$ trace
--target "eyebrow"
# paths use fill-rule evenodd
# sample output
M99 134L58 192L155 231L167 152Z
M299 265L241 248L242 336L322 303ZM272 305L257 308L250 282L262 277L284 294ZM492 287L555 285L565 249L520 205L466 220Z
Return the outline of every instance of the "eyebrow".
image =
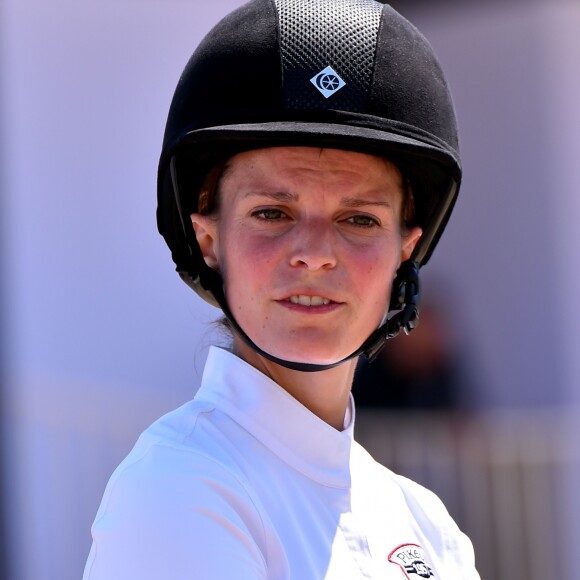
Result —
M388 200L369 200L358 198L349 197L341 198L341 205L351 208L357 208L365 206L377 206L391 208L393 204Z
M298 194L294 194L289 192L274 192L252 191L248 191L244 196L244 198L247 198L255 196L258 197L263 197L277 201L284 202L293 202L298 201L299 197Z
M392 207L392 203L388 200L370 200L353 197L343 197L340 201L340 205L350 208L357 208L367 206L376 206L390 208ZM253 196L266 198L281 202L295 202L299 200L299 195L294 193L286 192L273 192L249 191L244 195L245 199Z

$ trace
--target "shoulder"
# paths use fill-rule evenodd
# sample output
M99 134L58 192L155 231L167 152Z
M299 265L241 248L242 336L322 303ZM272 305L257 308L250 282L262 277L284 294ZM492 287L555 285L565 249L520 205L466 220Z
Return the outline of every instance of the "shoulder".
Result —
M113 473L106 490L101 511L134 507L141 513L149 511L155 506L155 514L170 513L171 508L195 509L198 504L208 506L213 494L228 498L230 502L253 504L253 499L243 473L237 464L232 440L235 434L227 432L227 428L215 424L221 420L215 418L216 410L193 401L162 417L143 432L133 449Z
M213 411L193 405L182 408L162 418L145 431L131 452L115 471L109 482L93 526L93 544L91 569L105 571L87 577L96 579L133 577L146 578L171 577L188 577L193 565L197 571L205 570L209 577L235 577L237 572L227 569L228 564L222 561L224 552L236 555L252 569L253 578L259 578L265 566L265 534L262 513L243 475L234 462L230 460L226 448L217 452L204 444L211 433L206 432L203 415Z
M405 499L406 504L423 536L425 537L440 561L444 569L461 575L462 578L480 580L475 568L475 559L473 546L466 534L462 532L442 501L435 493L419 484L405 477L393 474Z
M366 465L366 470L372 472L373 486L377 497L381 496L392 518L398 518L413 528L418 539L424 546L428 546L441 564L443 570L450 574L460 574L462 578L473 580L480 579L475 570L474 552L471 541L460 529L437 494L409 478L396 474L373 459L362 447L361 454Z

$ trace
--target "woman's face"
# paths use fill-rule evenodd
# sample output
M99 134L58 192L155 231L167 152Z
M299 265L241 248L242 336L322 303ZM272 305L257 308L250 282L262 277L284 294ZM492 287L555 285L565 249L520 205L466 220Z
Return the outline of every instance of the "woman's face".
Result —
M260 348L279 358L316 364L336 362L355 351L380 323L387 308L393 279L400 262L409 257L421 233L418 227L401 232L402 179L398 169L388 161L372 155L338 150L303 147L280 147L240 153L231 159L221 180L219 216L193 214L192 218L200 246L208 264L222 273L228 304L238 323Z

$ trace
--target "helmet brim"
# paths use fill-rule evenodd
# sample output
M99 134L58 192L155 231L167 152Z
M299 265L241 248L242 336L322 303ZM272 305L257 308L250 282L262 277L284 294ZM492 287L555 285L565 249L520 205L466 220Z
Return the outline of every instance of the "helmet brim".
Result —
M356 119L350 118L348 124L340 123L297 121L283 121L219 125L190 130L178 141L165 149L165 153L160 162L160 169L178 151L195 149L199 146L208 153L215 154L215 148L219 151L239 151L276 146L306 146L340 148L386 156L390 155L416 157L435 162L450 176L457 180L462 175L458 153L445 143L431 134L425 132L419 133L417 128L398 123L377 118L377 127L357 126ZM369 125L368 115L364 122Z

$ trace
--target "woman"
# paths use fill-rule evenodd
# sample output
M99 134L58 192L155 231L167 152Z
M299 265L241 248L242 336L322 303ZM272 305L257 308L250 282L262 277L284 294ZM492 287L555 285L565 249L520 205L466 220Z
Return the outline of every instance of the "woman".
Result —
M416 29L389 7L370 0L253 0L218 23L194 53L178 85L169 114L159 172L158 222L182 278L201 296L222 309L233 335L232 350L211 349L200 389L193 400L150 426L110 480L93 528L93 545L84 574L85 580L210 578L215 579L422 578L477 579L471 546L434 494L380 466L353 439L354 405L350 392L357 356L375 357L387 338L416 325L419 267L427 261L444 227L456 197L460 175L456 129L450 95L431 48Z

